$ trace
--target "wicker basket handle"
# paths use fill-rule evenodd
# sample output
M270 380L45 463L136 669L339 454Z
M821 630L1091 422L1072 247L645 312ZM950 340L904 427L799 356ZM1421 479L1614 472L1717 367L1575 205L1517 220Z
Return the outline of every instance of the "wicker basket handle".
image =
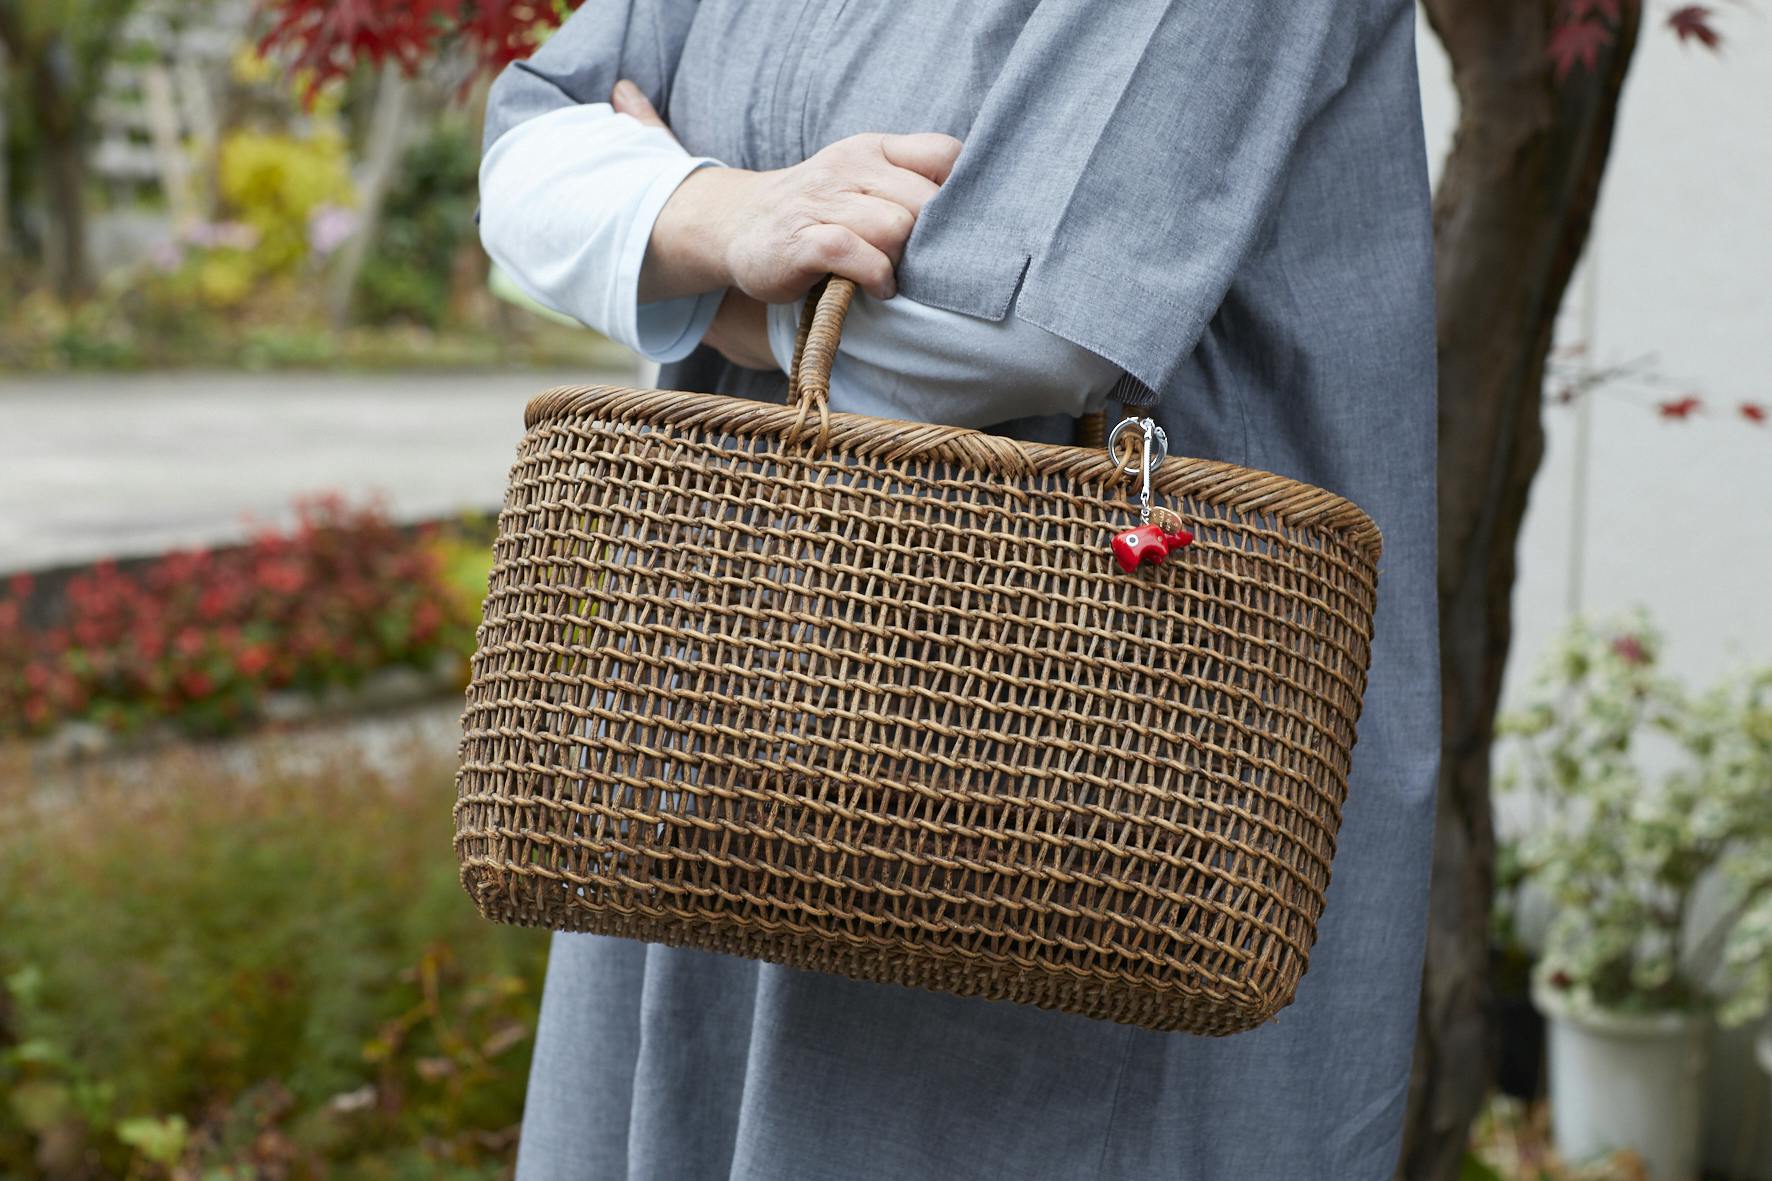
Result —
M809 290L803 311L790 373L790 405L798 405L810 402L820 406L828 401L830 377L843 325L856 290L854 282L832 274Z
M816 415L819 423L818 445L823 448L828 438L830 377L843 325L855 293L855 284L850 280L832 275L813 287L806 297L789 376L788 405L798 410L794 431L799 434L810 416Z

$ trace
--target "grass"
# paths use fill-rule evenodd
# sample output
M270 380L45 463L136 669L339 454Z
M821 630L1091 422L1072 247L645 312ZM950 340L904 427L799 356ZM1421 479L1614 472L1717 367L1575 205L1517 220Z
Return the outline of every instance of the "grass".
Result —
M21 762L0 772L0 931L0 1176L63 1178L495 1178L509 1169L547 943L543 935L484 922L460 889L450 848L453 761L438 752L406 751L377 771L349 754L276 747L242 767L187 750L51 787L29 785Z

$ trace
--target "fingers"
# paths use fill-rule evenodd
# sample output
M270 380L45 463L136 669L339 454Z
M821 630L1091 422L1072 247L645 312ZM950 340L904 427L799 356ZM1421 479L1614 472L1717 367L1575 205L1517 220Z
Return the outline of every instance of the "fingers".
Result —
M963 146L962 141L948 135L937 133L917 133L913 134L884 134L879 137L879 148L889 163L922 176L937 185L946 181Z
M889 201L907 210L913 217L920 214L924 205L939 191L939 185L921 174L889 164L883 164L867 170L856 177L855 185L860 192Z
M629 115L645 125L669 130L667 125L657 112L650 101L635 83L630 80L624 79L617 82L612 92L611 105L617 113Z
M893 266L897 266L915 223L915 213L898 202L862 193L854 193L845 198L832 216L831 221L850 230L887 257Z
M750 196L720 215L725 223L723 258L730 284L765 302L783 302L803 293L821 274L833 273L852 280L872 297L886 301L896 294L895 267L901 259L920 212L948 176L961 149L961 141L938 133L891 135L859 134L826 146L810 158L788 168L755 174Z
M852 280L871 296L883 300L892 298L896 289L893 263L886 255L846 226L827 223L806 226L797 235L801 266L808 274L830 272Z

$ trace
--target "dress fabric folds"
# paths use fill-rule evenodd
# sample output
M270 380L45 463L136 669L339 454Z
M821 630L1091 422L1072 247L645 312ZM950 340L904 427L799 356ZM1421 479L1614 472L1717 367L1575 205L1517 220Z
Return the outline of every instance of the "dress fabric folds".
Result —
M920 302L994 319L1009 311L1103 356L1154 388L1172 452L1237 462L1327 487L1364 507L1385 534L1372 664L1328 902L1298 1000L1267 1027L1223 1040L1158 1034L1038 1010L851 981L703 953L582 935L555 935L519 1155L519 1181L801 1181L941 1178L945 1181L1382 1181L1394 1170L1408 1079L1423 940L1439 736L1434 519L1434 322L1428 193L1415 65L1413 6L1403 0L1115 0L592 0L530 60L509 68L492 91L487 142L522 120L573 103L605 101L618 77L645 89L691 152L751 168L781 168L858 131L946 131L967 141L954 175L922 214L900 269L901 291ZM663 373L662 385L780 399L781 378L732 368L704 349ZM992 428L1019 437L1069 441L1073 419L1032 417Z

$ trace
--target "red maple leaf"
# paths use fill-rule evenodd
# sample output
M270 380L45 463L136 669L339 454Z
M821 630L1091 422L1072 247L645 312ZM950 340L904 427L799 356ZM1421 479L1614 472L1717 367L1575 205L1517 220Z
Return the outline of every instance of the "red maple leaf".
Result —
M1684 5L1670 14L1667 24L1675 31L1681 41L1696 40L1706 47L1715 50L1720 43L1721 37L1710 23L1714 11L1705 5Z
M1562 81L1578 61L1588 71L1595 67L1599 50L1613 43L1612 29L1598 20L1578 19L1559 24L1553 31L1547 47L1547 55L1553 63L1556 80Z
M1661 402L1657 407L1658 412L1662 417L1670 419L1687 419L1703 405L1700 398L1688 395L1679 399Z
M478 0L465 10L460 29L461 34L475 52L480 70L487 73L495 73L511 62L527 57L540 42L542 33L558 24L566 11L574 10L582 0L568 0L562 5L536 3L531 0Z
M1766 422L1769 414L1767 407L1761 404L1750 402L1743 402L1739 408L1740 414L1750 422L1758 425Z
M325 85L348 74L358 62L381 63L392 59L410 73L436 41L447 8L443 0L413 0L409 3L390 4L374 0L288 0L272 9L273 22L259 44L260 53L285 52L291 72L307 72L304 96L309 103Z
M291 70L306 72L305 99L309 102L329 83L347 76L358 64L393 62L411 75L446 42L459 39L473 55L479 72L491 73L532 51L544 31L556 25L580 0L544 4L531 0L479 0L469 5L456 0L260 0L270 22L259 46L261 53L280 52Z

